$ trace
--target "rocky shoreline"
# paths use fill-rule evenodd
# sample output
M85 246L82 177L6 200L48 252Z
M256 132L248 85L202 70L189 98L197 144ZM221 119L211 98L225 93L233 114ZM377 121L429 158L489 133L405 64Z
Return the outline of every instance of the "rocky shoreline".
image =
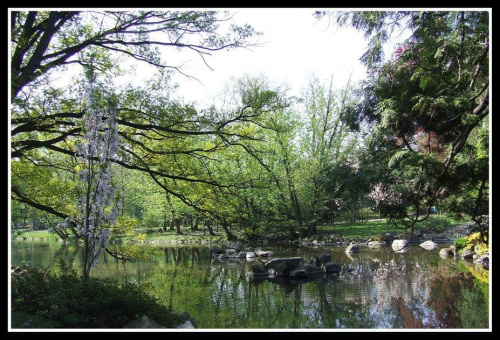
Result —
M411 239L407 234L393 232L382 235L374 235L368 239L364 238L346 238L334 233L321 232L309 237L304 237L293 240L288 236L276 233L264 235L255 234L251 237L241 240L245 242L260 244L282 244L312 247L345 247L352 243L365 244L371 241L380 241L391 242L395 239L405 239L412 243L419 243L430 240L439 243L444 243L453 242L455 239L466 236L473 232L475 227L473 222L469 222L461 225L449 227L442 231L438 232L420 230L415 233ZM208 245L220 242L207 239L188 238L190 239L154 240L131 242L130 243L139 243L143 244L147 243L156 244L201 244ZM17 237L13 240L24 240L47 241L47 238L37 238ZM58 243L64 240L57 239ZM124 242L111 242L119 244Z

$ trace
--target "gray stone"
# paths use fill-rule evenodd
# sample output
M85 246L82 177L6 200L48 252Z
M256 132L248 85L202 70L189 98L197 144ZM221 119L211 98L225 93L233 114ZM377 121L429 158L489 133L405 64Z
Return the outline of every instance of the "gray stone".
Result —
M240 251L244 249L244 247L241 241L226 241L222 243L222 247L224 250L229 249L234 249L239 252Z
M246 252L244 251L240 251L236 256L236 257L241 258L245 258L246 256Z
M284 261L286 262L281 262L275 266L274 270L274 274L277 276L284 277L289 277L290 270L291 271L293 270L297 267L290 261Z
M271 268L275 269L279 264L286 262L290 262L295 266L293 267L297 267L302 260L302 258L300 257L290 257L286 258L275 258L270 260L265 264L265 268L267 269L271 269Z
M443 248L439 251L439 255L442 256L447 256L445 257L452 255L454 255L453 251L449 248Z
M369 241L367 244L368 247L372 248L376 248L388 245L386 241Z
M474 254L474 251L470 249L466 248L464 248L461 253L462 260L463 259L468 258L472 258Z
M222 252L222 251L217 245L213 244L211 246L211 253L214 254L221 254Z
M146 315L143 315L130 321L122 328L167 328L157 323L153 320L149 319Z
M239 251L238 251L235 249L229 248L231 249L226 249L225 251L225 255L227 255L229 257L237 257Z
M325 268L326 274L336 274L340 273L341 269L341 266L336 262L329 262L324 264Z
M483 268L483 269L488 270L489 270L489 255L482 255L480 258L481 264Z
M294 270L290 271L289 276L292 278L306 278L318 276L323 275L325 274L325 270L323 268L319 267L306 263L301 262Z
M34 322L31 320L29 320L20 327L22 328L33 328L34 326Z
M191 321L192 320L186 320L185 322L175 327L177 329L193 329L195 328Z
M431 239L420 244L419 246L427 250L431 250L437 247L437 243L433 242Z
M255 258L256 256L254 252L248 251L246 253L246 257L247 259L251 258Z
M319 266L320 266L325 264L331 261L331 255L329 254L324 254L320 256L319 260L319 264L316 265Z
M319 257L315 256L311 256L308 262L310 264L315 266L319 266L320 264L320 262Z
M268 251L258 250L259 251L255 251L256 256L265 257L269 257L273 256L273 255L272 251Z

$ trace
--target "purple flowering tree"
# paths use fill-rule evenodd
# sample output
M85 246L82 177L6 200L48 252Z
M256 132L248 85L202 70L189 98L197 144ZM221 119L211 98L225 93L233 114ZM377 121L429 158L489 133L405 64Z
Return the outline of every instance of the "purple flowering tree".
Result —
M119 146L119 139L115 116L116 112L113 104L99 99L97 76L91 63L86 73L88 82L86 98L86 110L83 118L84 124L83 129L84 135L83 142L77 146L76 155L82 167L79 175L82 191L82 195L77 203L78 216L72 221L76 224L79 236L84 240L83 275L84 280L89 279L91 268L97 264L97 258L103 249L107 250L110 233L110 227L115 224L120 207L116 201L117 190L112 181L112 170L111 166L112 160L116 159Z

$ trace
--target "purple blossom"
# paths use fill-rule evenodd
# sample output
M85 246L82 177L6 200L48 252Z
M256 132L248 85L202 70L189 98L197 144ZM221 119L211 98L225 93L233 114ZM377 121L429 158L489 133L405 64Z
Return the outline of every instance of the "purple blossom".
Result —
M97 262L96 258L102 249L108 246L110 232L108 228L116 222L117 210L114 205L116 200L116 190L112 183L112 177L111 160L116 159L119 146L119 138L114 109L103 109L98 106L96 95L97 78L91 69L87 74L89 82L87 90L87 109L84 115L84 142L76 146L75 154L81 162L83 168L79 175L83 195L77 202L79 226L80 233L85 239L84 277L91 271L88 265L95 266Z

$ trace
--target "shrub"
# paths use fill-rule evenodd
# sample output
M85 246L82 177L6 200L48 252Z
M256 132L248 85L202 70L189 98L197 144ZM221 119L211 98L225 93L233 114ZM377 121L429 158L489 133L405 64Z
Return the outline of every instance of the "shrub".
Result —
M439 218L432 217L428 217L425 221L421 222L421 227L432 231L441 231L445 229L450 226L448 220Z
M465 248L467 244L467 238L465 237L461 237L456 239L455 238L454 244L457 250L459 250Z
M136 285L129 283L118 284L110 279L90 278L86 281L77 275L75 271L62 266L60 275L53 274L50 270L40 266L32 267L24 262L21 266L14 268L11 278L12 293L11 297L13 311L23 311L43 316L51 320L57 320L66 328L121 328L129 321L141 315L145 315L160 324L170 329L181 322L180 318L156 299L143 291Z

